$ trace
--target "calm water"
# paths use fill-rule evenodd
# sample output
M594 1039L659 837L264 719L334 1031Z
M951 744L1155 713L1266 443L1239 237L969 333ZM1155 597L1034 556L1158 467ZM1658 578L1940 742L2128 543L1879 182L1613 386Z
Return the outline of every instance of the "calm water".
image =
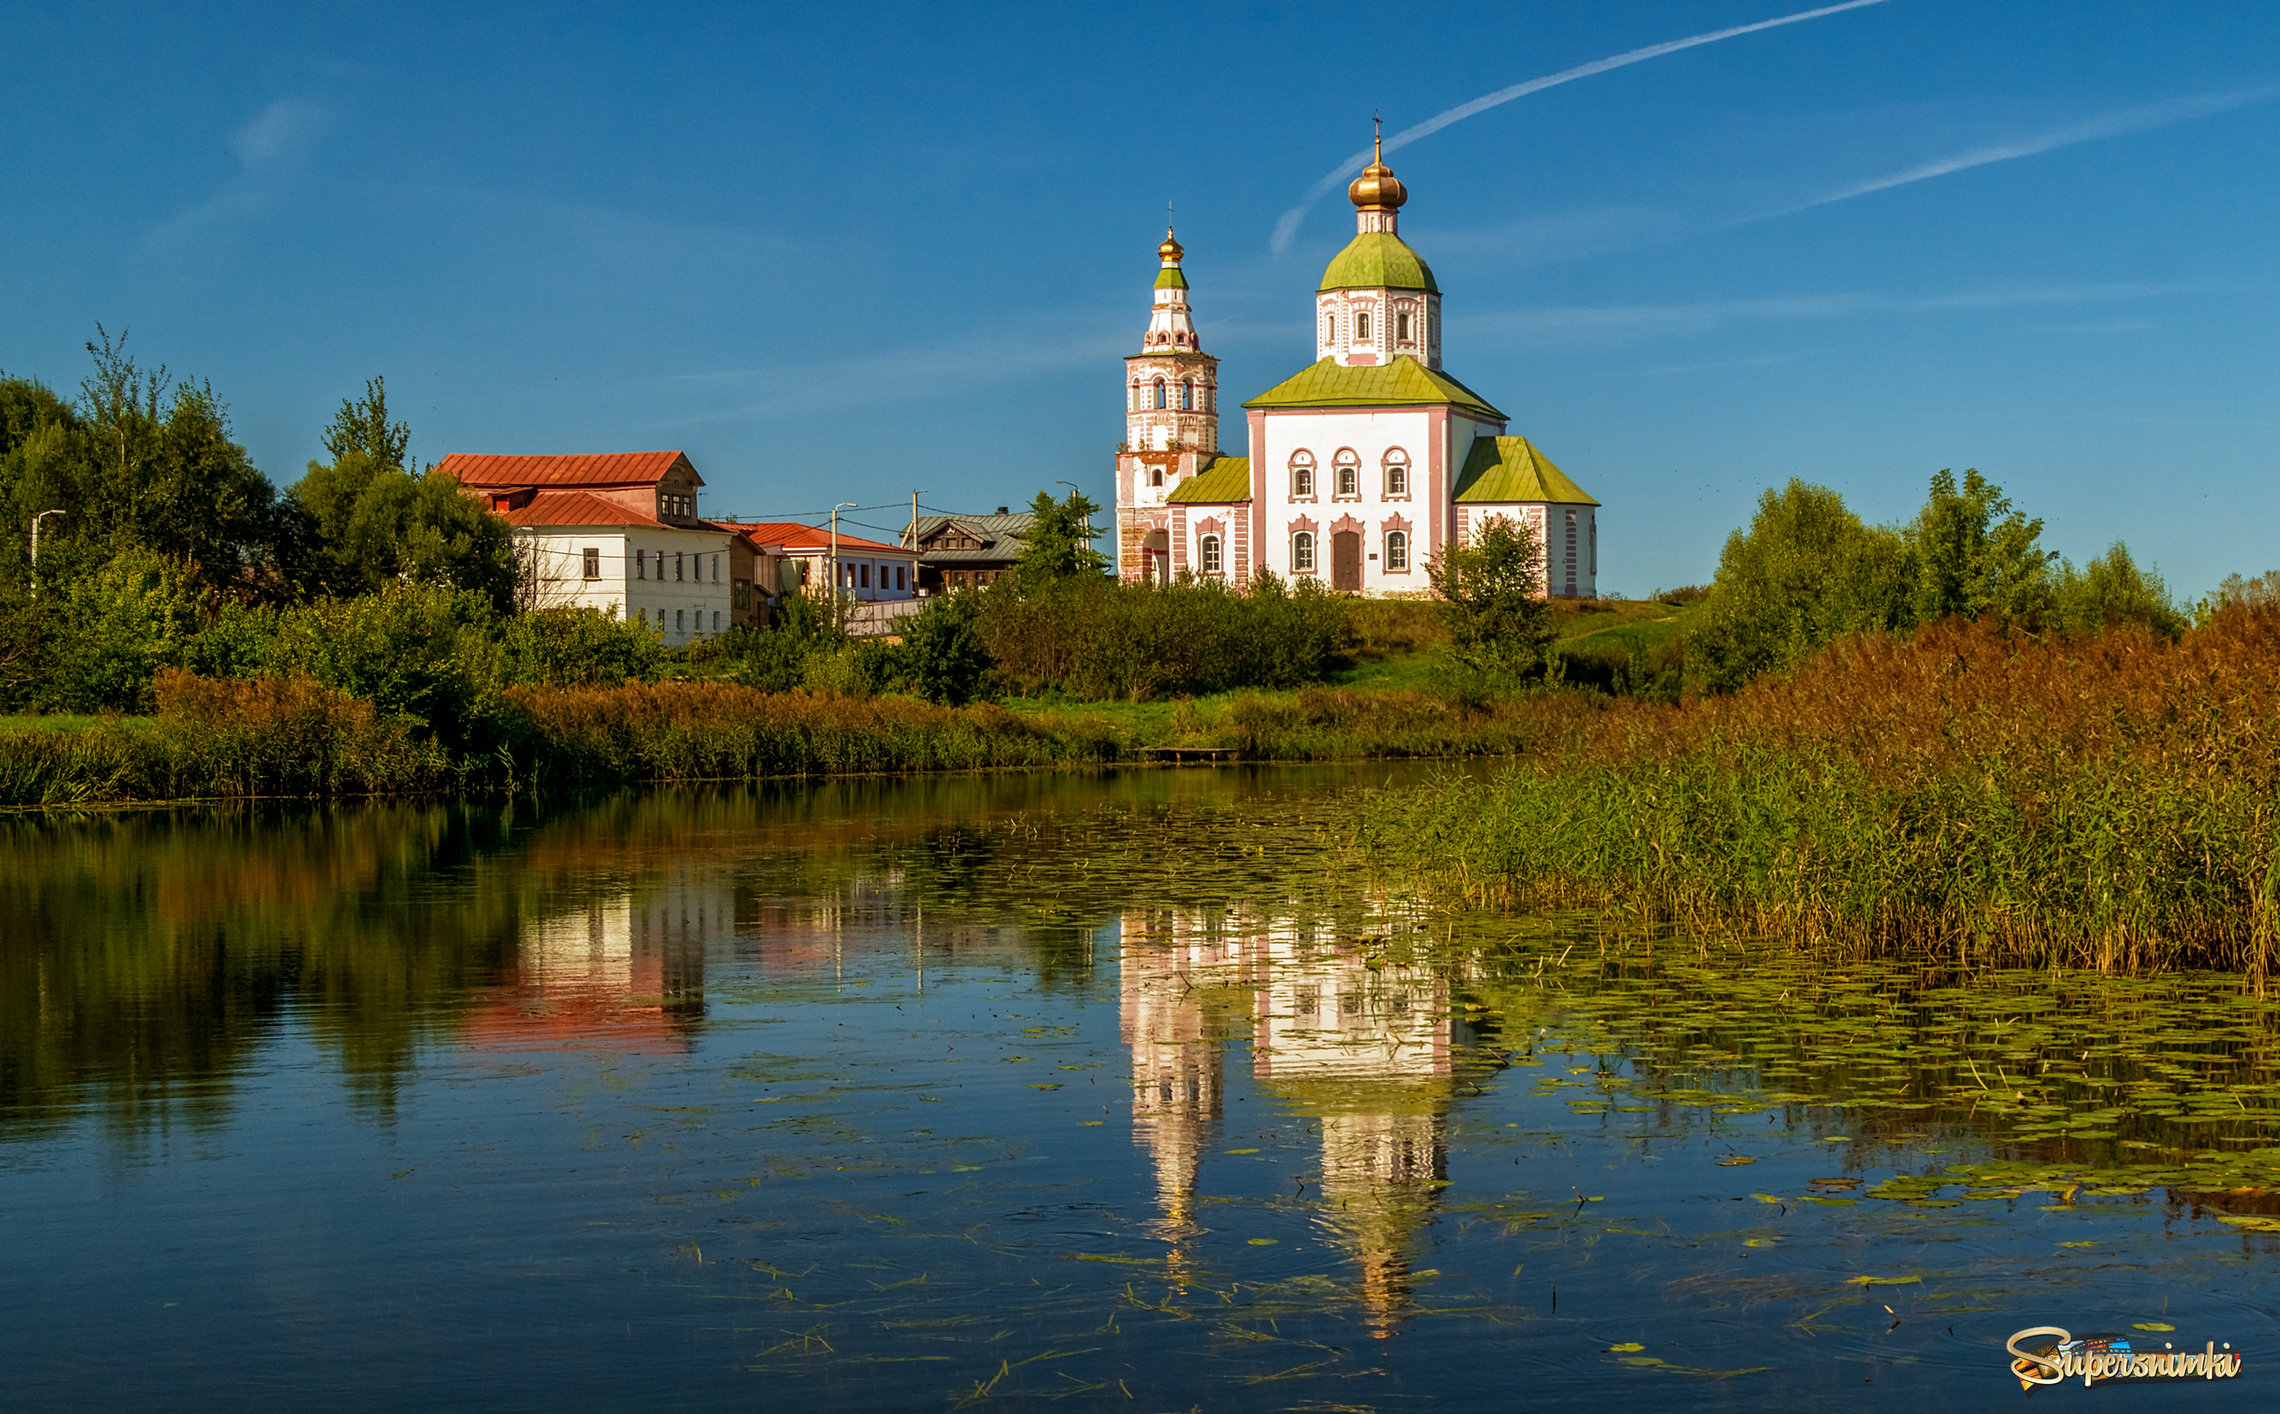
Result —
M2280 1145L2274 1009L2228 978L1971 977L1649 936L1592 919L1470 920L1433 916L1374 893L1365 864L1331 844L1385 769L870 783L515 809L425 807L0 822L0 1362L7 1408L731 1408L1265 1410L1741 1407L1974 1408L2019 1400L2000 1343L2033 1324L2246 1351L2241 1379L2034 1395L2165 1408L2272 1404Z

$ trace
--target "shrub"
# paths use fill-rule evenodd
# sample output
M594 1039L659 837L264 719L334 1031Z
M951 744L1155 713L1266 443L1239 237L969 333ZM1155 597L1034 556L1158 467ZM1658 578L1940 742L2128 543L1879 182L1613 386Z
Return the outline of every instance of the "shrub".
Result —
M439 746L415 743L404 722L385 720L373 705L299 676L226 681L198 677L180 668L160 673L154 689L158 712L158 740L168 749L169 795L322 796L369 793L404 793L436 788L453 778Z

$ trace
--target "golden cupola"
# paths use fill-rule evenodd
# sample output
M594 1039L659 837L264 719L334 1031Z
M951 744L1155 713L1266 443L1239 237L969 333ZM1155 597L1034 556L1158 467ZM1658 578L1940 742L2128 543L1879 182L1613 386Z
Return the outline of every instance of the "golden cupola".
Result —
M1349 186L1349 197L1355 207L1362 210L1397 211L1407 200L1405 186L1383 162L1382 136L1375 139L1375 154L1371 163Z

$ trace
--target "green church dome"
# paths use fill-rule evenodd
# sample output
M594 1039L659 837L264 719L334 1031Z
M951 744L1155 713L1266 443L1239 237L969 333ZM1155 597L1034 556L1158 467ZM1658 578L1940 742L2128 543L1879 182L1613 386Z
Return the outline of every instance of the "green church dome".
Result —
M1429 266L1404 242L1391 232L1366 232L1359 234L1328 264L1317 292L1346 288L1383 288L1423 290L1435 294L1440 293Z

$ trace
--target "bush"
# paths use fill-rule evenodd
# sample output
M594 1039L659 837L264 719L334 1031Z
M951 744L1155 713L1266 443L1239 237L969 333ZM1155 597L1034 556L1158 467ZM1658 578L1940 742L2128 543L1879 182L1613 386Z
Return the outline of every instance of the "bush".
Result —
M40 698L46 707L69 712L147 712L151 707L153 679L162 668L182 664L198 631L199 605L188 576L180 567L148 550L130 548L96 572L76 580L60 613L47 621L53 644L53 678Z
M179 668L163 671L155 682L159 741L169 748L170 795L325 796L372 793L405 793L434 788L453 779L447 759L435 743L417 744L403 721L386 721L373 705L299 676L226 681L201 678Z
M1125 585L1097 578L1062 581L1034 594L998 585L986 593L976 624L982 642L1003 676L1020 692L1054 692L1086 700L1148 700L1246 687L1290 687L1317 680L1345 661L1355 639L1344 601L1310 579L1288 589L1272 575L1261 575L1246 594L1217 581L1182 580L1162 585Z
M974 591L963 591L932 599L904 631L903 671L911 691L929 701L960 706L985 694L992 666L979 627L985 596Z

